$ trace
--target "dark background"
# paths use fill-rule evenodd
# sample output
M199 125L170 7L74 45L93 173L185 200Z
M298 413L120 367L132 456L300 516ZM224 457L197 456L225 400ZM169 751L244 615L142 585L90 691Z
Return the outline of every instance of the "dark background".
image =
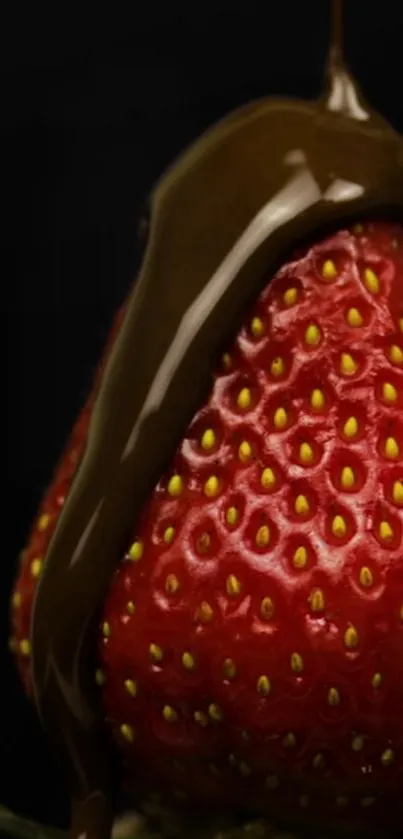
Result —
M0 748L0 801L38 818L59 822L67 816L62 784L36 721L25 702L7 651L8 601L16 557L41 494L75 414L85 394L113 312L125 294L138 266L137 223L151 185L180 151L218 118L252 98L272 93L310 97L319 94L330 21L328 0L269 0L236 6L222 2L152 2L140 5L131 23L109 12L87 19L56 3L59 18L54 20L38 6L14 6L14 18L2 23L2 73L1 116L4 217L2 224L1 335L8 408L1 416L7 435L6 503L1 515L3 536L0 617L1 681ZM347 57L366 95L397 129L403 130L403 3L388 1L348 0L345 33Z

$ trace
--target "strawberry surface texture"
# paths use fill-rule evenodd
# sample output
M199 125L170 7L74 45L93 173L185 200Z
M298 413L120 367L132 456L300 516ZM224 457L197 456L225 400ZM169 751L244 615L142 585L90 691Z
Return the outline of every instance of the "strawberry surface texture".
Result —
M300 825L369 831L403 824L403 338L403 229L399 224L375 222L344 229L300 253L272 277L245 318L241 330L218 363L209 397L192 421L165 474L145 504L108 591L93 638L99 661L96 673L106 725L121 755L125 784L137 796L158 795L170 805L235 810L240 808ZM31 691L29 630L32 605L48 544L85 444L93 395L75 427L21 557L12 603L12 644L27 691Z

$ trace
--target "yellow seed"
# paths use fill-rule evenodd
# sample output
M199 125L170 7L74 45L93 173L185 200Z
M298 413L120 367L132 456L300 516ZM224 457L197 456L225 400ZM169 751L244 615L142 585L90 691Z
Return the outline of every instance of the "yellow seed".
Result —
M165 530L163 535L163 539L166 544L170 544L172 543L175 536L175 528L172 526L168 526Z
M282 406L276 409L274 416L274 426L278 429L282 429L287 426L288 420L288 416L286 411Z
M274 611L274 606L272 598L268 597L264 597L261 602L260 607L260 614L261 618L265 620L269 620L273 617Z
M340 695L339 691L335 688L331 687L328 692L328 704L333 707L339 706L340 702Z
M392 345L389 351L389 358L392 363L401 366L403 363L403 351L400 346L396 345Z
M285 367L283 359L280 357L275 357L272 361L270 366L270 370L271 374L274 378L278 378L284 375Z
M204 492L207 497L212 498L218 495L220 487L219 481L216 476L210 476L205 483L204 488Z
M379 293L380 287L379 279L375 272L370 268L366 268L364 274L364 283L367 289L370 293L375 295Z
M178 719L178 715L174 708L173 708L169 705L165 705L162 710L162 714L165 720L166 721L170 723L176 722Z
M39 558L32 560L32 562L30 568L32 577L36 579L39 577L42 571L43 564L43 560Z
M402 333L403 333L403 317L400 317L398 321L399 328Z
M177 497L182 493L184 486L181 476L177 475L173 475L170 479L168 485L168 493L173 497Z
M165 590L167 594L175 594L178 590L180 588L180 584L178 579L175 574L169 574L166 579L165 584Z
M369 567L363 566L360 570L359 576L359 580L362 587L368 588L372 587L373 583L373 576L372 572Z
M199 553L203 554L207 553L210 547L211 543L211 538L208 532L203 532L198 538L196 544L197 549Z
M310 507L308 499L303 495L298 495L295 501L294 507L295 511L298 515L307 515L310 511Z
M226 584L226 590L228 595L232 597L239 595L241 588L241 584L235 575L232 574L227 577Z
M39 519L38 524L38 530L41 532L45 532L48 527L51 519L50 515L46 514L42 514Z
M22 639L19 645L19 648L21 655L25 657L29 657L31 653L31 644L29 640L30 639Z
M384 766L388 766L392 764L394 760L394 753L392 749L390 748L386 748L388 749L385 749L381 756L381 761L383 765Z
M310 605L312 612L320 612L324 610L324 605L325 605L323 592L319 589L314 589L311 593L309 600Z
M240 445L238 451L238 455L240 460L244 463L250 460L252 456L252 449L251 445L247 441L243 441Z
M353 228L353 233L356 235L362 234L364 229L362 224L358 224L360 223L356 224L355 224Z
M135 605L132 601L128 601L126 605L126 607L128 614L133 615L135 611Z
M377 689L381 686L382 682L382 675L378 672L373 675L371 683L373 688Z
M319 328L316 324L310 324L307 328L305 332L305 343L310 346L317 346L321 339L321 332Z
M247 777L251 775L251 768L247 762L242 760L239 764L238 769L240 773L243 777Z
M392 383L387 382L382 384L382 397L385 402L393 403L397 401L398 395L397 390Z
M355 483L355 476L354 472L352 468L347 466L342 469L341 478L341 484L344 489L350 489L354 487Z
M208 623L212 621L213 615L213 610L211 606L205 601L203 601L198 608L196 612L196 618L203 623Z
M184 652L182 655L182 664L186 670L194 670L196 666L195 658L192 654L188 652Z
M227 509L226 514L226 520L229 525L233 526L238 522L239 516L239 512L236 507L232 506Z
M328 280L332 280L336 277L337 273L337 269L334 262L329 259L324 262L322 269L322 275L324 279Z
M347 526L344 518L340 515L336 515L333 519L332 524L332 534L338 538L343 538L346 534L347 530Z
M103 635L105 638L109 638L111 635L111 628L109 623L105 621L102 626L102 631Z
M392 496L395 503L400 506L403 505L403 481L399 480L396 480L393 485Z
M344 425L343 432L346 437L350 439L356 436L358 429L358 422L355 417L351 417L347 419Z
M353 739L351 745L353 751L358 752L362 750L364 745L364 738L359 735L355 735Z
M363 318L360 312L357 308L353 307L348 310L347 315L347 321L350 327L356 328L362 326L363 322Z
M400 609L400 611L399 616L401 621L403 621L403 604Z
M222 357L222 364L223 368L227 371L232 368L232 359L229 353L224 353Z
M265 675L263 675L258 678L256 687L259 694L264 697L268 696L271 691L271 684L269 678Z
M388 437L385 442L385 446L384 450L386 458L392 460L397 459L400 454L400 448L398 443L394 437Z
M210 428L205 430L202 436L201 441L201 445L204 450L208 451L214 448L216 444L216 437L215 433L213 429Z
M225 678L229 680L233 679L236 675L236 666L233 660L229 658L224 661L223 668L223 674Z
M120 728L120 731L124 739L128 741L129 742L133 742L134 740L134 731L132 727L130 725L126 724L122 724Z
M340 372L342 375L349 376L353 375L357 372L358 366L356 362L352 356L348 353L342 353L340 361Z
M382 521L379 526L379 536L382 541L391 541L394 535L393 530L389 522L385 521Z
M252 320L251 325L251 332L254 337L261 337L264 333L265 329L263 321L258 317L254 317Z
M325 403L325 396L322 390L317 388L312 391L310 401L311 407L315 410L320 410L324 407Z
M161 662L163 658L163 652L161 648L161 647L154 643L151 643L149 647L149 653L151 660L155 663Z
M211 703L208 708L208 711L210 718L216 722L219 722L223 720L223 713L219 706L215 703Z
M272 468L268 467L262 471L261 478L261 484L264 489L273 489L276 484L276 476Z
M95 681L98 686L102 686L104 685L106 681L106 677L104 671L101 669L97 669L95 673Z
M297 302L298 296L298 292L297 288L293 287L292 287L288 289L287 289L284 294L283 296L283 300L286 306L289 307L293 305Z
M137 686L136 682L130 679L126 679L124 683L124 686L126 691L130 696L134 698L136 696L137 692Z
M358 647L358 634L356 628L350 625L347 629L344 635L344 642L346 646L351 649Z
M304 546L299 546L296 550L293 557L293 564L295 568L302 569L306 567L308 559L308 555L307 550Z
M195 711L193 716L196 723L200 724L203 728L208 726L208 718L206 714L204 712L200 711Z
M303 672L304 668L304 664L303 659L301 655L297 653L292 653L290 661L291 669L294 673L299 673Z
M284 748L288 749L295 748L296 744L296 738L294 734L295 733L289 732L283 737L282 742L282 744Z
M12 598L12 604L13 608L18 609L20 606L22 601L22 597L20 592L17 591L13 593Z
M268 525L262 525L257 531L255 539L256 545L261 548L265 547L269 544L270 540L270 529Z
M319 753L319 754L315 755L313 759L312 764L314 769L320 769L324 768L325 764L325 761L323 755Z
M140 541L135 541L131 546L129 550L128 555L131 560L136 561L140 560L143 555L144 547L143 543Z
M299 457L301 462L306 465L312 464L314 457L314 453L311 445L307 442L303 442L300 446L299 451Z
M252 394L250 389L244 386L240 391L237 397L237 405L239 409L243 410L247 410L251 407L252 401Z

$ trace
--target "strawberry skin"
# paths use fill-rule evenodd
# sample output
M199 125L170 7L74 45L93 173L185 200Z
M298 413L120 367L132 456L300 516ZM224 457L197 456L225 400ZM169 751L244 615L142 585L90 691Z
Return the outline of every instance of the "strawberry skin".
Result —
M402 824L403 752L403 261L403 229L397 225L374 223L335 234L284 266L260 296L216 372L209 399L192 422L166 473L148 500L112 582L100 618L97 677L106 722L122 754L127 785L138 796L159 792L168 803L255 809L298 824L361 828ZM29 621L36 580L58 512L84 445L92 400L78 423L24 553L13 599L13 643L29 690Z

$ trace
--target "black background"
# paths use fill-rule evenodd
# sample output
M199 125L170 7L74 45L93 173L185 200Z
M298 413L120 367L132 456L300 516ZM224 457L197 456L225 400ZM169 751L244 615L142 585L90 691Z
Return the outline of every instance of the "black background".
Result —
M233 108L263 94L282 94L314 98L320 91L330 20L328 0L269 0L236 6L222 2L153 2L138 5L131 23L108 10L88 18L56 3L58 20L36 5L14 7L13 18L3 22L1 120L4 217L2 224L1 335L8 408L1 417L6 426L7 482L2 520L0 631L1 664L0 763L0 800L16 809L42 819L57 821L65 819L66 805L62 784L36 721L22 695L7 649L8 601L16 557L41 494L75 414L85 394L113 312L126 293L138 265L137 222L151 185L173 158L208 126ZM347 57L367 97L399 130L403 130L403 3L389 1L347 0L345 35Z

